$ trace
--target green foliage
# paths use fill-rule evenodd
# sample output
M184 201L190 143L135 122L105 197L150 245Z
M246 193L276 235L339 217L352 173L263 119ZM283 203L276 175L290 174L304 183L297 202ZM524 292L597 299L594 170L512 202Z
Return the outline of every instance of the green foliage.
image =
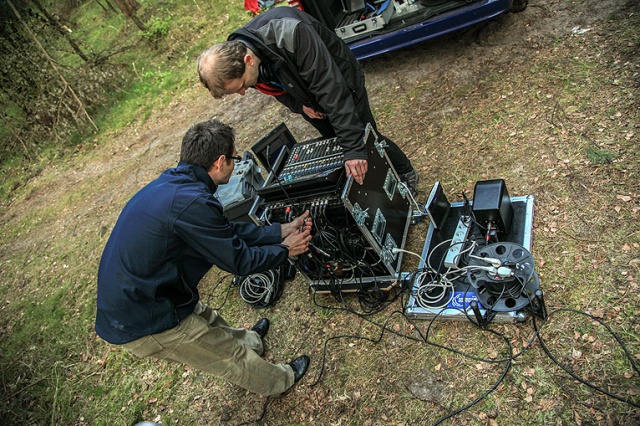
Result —
M143 71L135 75L123 89L110 100L110 108L98 111L96 122L100 128L120 129L134 122L143 121L139 117L146 117L150 111L167 103L171 99L163 94L175 92L182 80L182 75L177 72L157 70L155 71Z
M595 164L605 164L610 163L617 157L616 153L610 150L604 149L597 147L589 147L586 151L586 155L589 160Z
M144 37L155 43L156 43L163 38L168 34L171 22L171 18L167 18L163 19L157 17L153 17L147 25L147 31L143 33Z
M14 188L37 173L31 166L52 149L65 156L78 149L89 136L100 140L103 133L120 129L134 122L142 122L155 109L168 103L181 87L190 86L196 82L193 63L201 51L213 42L221 39L248 19L240 3L228 1L204 2L198 1L171 0L160 2L141 1L137 14L148 30L143 33L121 13L106 7L107 2L61 2L59 15L80 47L91 56L92 61L86 64L69 47L68 41L53 29L37 14L26 15L29 25L34 27L39 40L55 62L67 85L49 64L19 23L11 19L0 40L3 55L3 78L0 93L0 104L4 117L0 122L0 134L5 142L0 149L0 163L12 178L0 184L0 199L9 199ZM56 4L43 4L50 13L55 13ZM97 135L82 107L99 129ZM34 62L43 66L34 68Z

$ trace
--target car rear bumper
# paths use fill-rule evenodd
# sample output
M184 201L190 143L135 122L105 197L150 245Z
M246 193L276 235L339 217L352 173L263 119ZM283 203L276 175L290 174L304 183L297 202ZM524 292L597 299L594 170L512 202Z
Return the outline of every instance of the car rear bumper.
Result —
M366 38L347 43L359 61L364 59L398 49L402 48L453 32L509 12L513 0L483 0L441 14L430 18L418 23L401 28L397 30L370 36Z

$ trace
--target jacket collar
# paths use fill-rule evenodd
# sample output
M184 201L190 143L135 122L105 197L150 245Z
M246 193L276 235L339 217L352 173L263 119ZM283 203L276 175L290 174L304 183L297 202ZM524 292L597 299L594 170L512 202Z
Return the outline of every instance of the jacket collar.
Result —
M217 186L213 181L207 172L203 167L197 165L184 162L180 162L176 168L176 172L185 173L191 176L196 180L205 184L212 194L216 192Z
M264 42L257 37L250 31L243 27L233 32L228 38L228 40L236 40L240 41L248 47L258 56L260 60L270 64L273 68L277 69L281 67L285 61L283 57L266 46Z
M256 53L264 64L270 64L273 73L286 92L290 94L299 102L312 107L317 110L321 111L322 109L315 97L310 91L308 84L303 81L298 72L294 70L295 65L288 62L284 57L267 45L249 29L243 27L233 32L228 38L228 40L247 40L257 49Z

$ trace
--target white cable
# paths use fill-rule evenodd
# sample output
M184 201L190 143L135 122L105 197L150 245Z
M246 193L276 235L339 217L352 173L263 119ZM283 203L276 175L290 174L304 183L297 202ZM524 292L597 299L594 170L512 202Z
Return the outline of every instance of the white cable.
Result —
M269 207L267 207L263 213L264 214L262 214L267 225L272 225L268 218Z
M413 255L417 257L422 260L425 265L426 263L426 262L424 258L420 255L414 252L398 248L392 248L392 253L397 253L401 252Z
M447 239L449 240L445 240L435 246L431 251L431 252L428 257L426 263L429 269L434 270L434 269L431 265L431 257L440 246L445 244L448 243L450 244L452 240L453 239Z
M239 295L247 304L254 304L261 301L268 303L274 291L276 277L272 269L268 271L269 276L263 273L252 274L244 278L242 282L239 285Z
M468 252L472 252L477 245L477 241L473 241L471 245L466 249L462 250L458 255L458 257L463 255ZM451 239L442 242L437 245L431 252L428 259L429 260L428 265L430 269L434 268L430 265L431 257L438 247L447 243L449 243L453 240ZM451 273L457 273L465 271L458 267L451 267L444 273L445 277Z
M471 253L470 257L473 258L483 261L490 264L494 267L498 268L502 265L501 261L498 259L473 255Z
M424 279L429 275L433 275L429 271L425 271L416 277L416 281L418 284L418 288L415 295L416 300L419 306L430 309L441 309L446 307L451 301L454 295L454 283L441 276L439 280L433 280L427 283L424 283ZM433 295L429 294L436 289L441 289L441 291ZM445 297L448 293L449 297Z
M467 265L458 269L466 271L471 270L481 270L496 274L497 274L497 269L492 266L471 265Z
M405 182L400 181L399 184L403 186L413 203L417 208L418 211L420 211L422 217L424 215L418 203L415 199L410 190L408 186Z

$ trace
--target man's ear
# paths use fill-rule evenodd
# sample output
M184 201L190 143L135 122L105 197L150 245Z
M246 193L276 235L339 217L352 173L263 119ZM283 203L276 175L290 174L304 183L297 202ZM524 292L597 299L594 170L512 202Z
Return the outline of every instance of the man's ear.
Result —
M222 155L216 159L212 165L212 169L220 170L222 168L223 164L226 160L226 156Z
M244 59L245 65L252 67L253 67L255 63L254 58L250 55L252 54L247 53L246 55L245 53Z

